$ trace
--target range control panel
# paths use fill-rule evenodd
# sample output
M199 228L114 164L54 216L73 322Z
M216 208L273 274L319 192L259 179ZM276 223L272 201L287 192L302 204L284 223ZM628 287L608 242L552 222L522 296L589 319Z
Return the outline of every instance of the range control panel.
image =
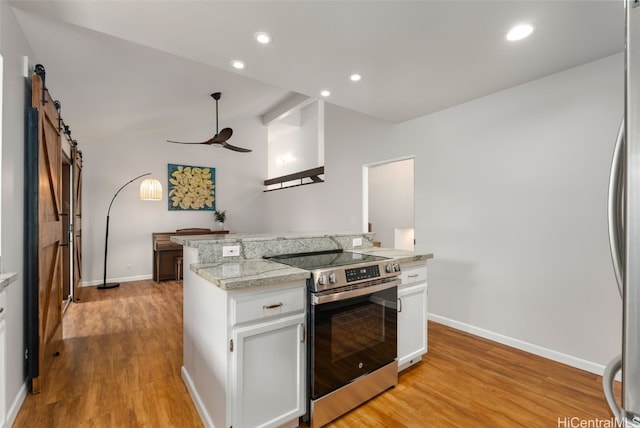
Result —
M376 263L369 263L355 264L347 266L327 268L312 270L312 291L317 292L359 283L396 276L400 276L400 266L398 262L394 260L387 260Z
M357 281L368 279L380 277L380 271L378 265L371 265L369 266L359 267L357 268L345 269L345 274L347 283Z

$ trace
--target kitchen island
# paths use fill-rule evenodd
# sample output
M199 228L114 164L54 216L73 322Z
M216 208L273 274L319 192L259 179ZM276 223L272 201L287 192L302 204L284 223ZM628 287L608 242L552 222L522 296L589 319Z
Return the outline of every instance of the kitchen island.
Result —
M183 245L184 275L184 362L181 374L206 427L256 427L297 426L299 417L307 412L306 381L306 349L307 319L306 282L310 275L309 271L288 266L261 258L275 255L341 249L357 252L373 251L373 234L280 234L276 235L172 236L171 241ZM418 256L413 253L396 254L402 262L425 262L431 255Z

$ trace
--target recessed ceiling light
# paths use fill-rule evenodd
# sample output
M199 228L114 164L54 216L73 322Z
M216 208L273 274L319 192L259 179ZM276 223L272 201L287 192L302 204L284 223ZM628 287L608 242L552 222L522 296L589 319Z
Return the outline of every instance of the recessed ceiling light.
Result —
M533 32L534 28L529 24L520 24L515 26L508 32L506 36L507 40L512 41L516 41L521 40L529 36Z
M268 44L272 42L272 38L268 33L264 32L258 32L254 34L254 38L258 43L263 44Z
M320 93L320 94L322 97L326 97L330 96L330 91L326 90L322 90Z
M355 73L350 76L350 80L356 82L361 80L362 78L361 74Z
M231 60L231 64L235 69L239 69L240 70L245 68L246 66L244 62L239 60L233 60L232 62Z

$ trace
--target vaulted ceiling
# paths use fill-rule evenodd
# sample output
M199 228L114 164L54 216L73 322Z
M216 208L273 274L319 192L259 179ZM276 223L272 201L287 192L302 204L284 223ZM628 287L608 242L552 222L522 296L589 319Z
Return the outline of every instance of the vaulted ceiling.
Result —
M93 140L152 127L160 129L197 119L211 120L214 109L209 93L222 91L220 122L261 115L293 93L316 97L324 88L332 92L326 101L396 124L624 50L624 13L622 1L499 1L477 0L421 1L193 1L185 0L163 1L58 1L10 0L19 22L37 58L47 69L47 84L62 103L64 120L73 125L74 137ZM511 25L528 21L536 29L530 38L511 43L504 38ZM252 36L261 30L272 34L272 44L258 45ZM235 58L246 62L246 69L236 70L230 64ZM362 81L351 82L349 75L356 72L362 74Z

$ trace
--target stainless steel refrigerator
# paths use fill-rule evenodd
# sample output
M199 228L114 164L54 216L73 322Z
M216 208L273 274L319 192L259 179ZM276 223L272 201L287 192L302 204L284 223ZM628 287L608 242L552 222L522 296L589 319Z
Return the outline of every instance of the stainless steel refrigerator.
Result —
M615 275L623 302L622 333L622 353L607 365L603 378L603 386L607 401L620 426L627 427L640 427L640 0L625 0L625 112L614 152L609 187L609 235ZM616 403L613 391L614 379L618 372L622 372L622 403Z

